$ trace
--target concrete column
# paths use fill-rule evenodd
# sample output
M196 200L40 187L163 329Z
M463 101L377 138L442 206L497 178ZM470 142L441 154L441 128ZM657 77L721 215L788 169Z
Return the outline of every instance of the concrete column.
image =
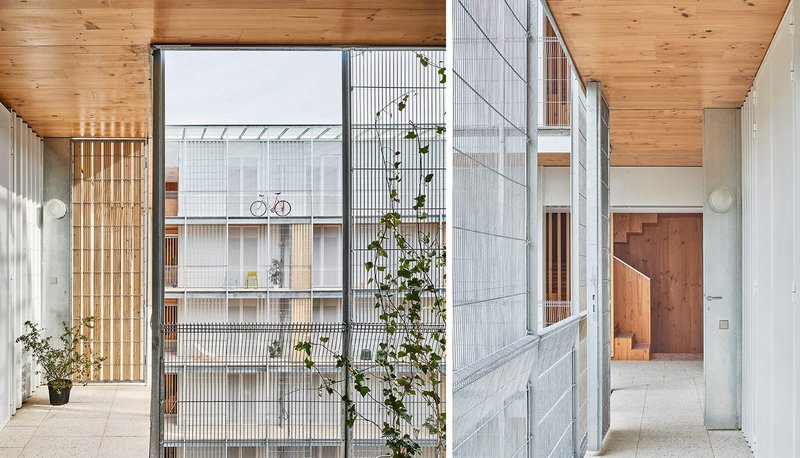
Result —
M44 173L43 200L44 204L53 199L61 200L67 206L67 215L59 219L49 214L45 208L43 212L42 227L42 326L46 328L49 335L59 336L62 322L71 323L72 283L71 222L72 204L71 200L71 143L69 138L49 138L44 140L44 156L43 163Z
M741 126L739 109L705 109L704 113L703 138L703 164L705 179L705 198L703 218L704 326L705 423L708 429L736 429L740 428L741 394L741 287Z

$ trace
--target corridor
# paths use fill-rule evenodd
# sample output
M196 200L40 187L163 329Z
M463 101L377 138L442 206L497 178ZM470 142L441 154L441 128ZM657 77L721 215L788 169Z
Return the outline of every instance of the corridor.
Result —
M652 361L646 362L624 361L612 361L611 428L605 440L603 453L587 454L589 456L638 457L679 457L686 458L705 457L728 458L751 457L752 454L740 431L707 431L703 425L703 399L704 393L702 361Z

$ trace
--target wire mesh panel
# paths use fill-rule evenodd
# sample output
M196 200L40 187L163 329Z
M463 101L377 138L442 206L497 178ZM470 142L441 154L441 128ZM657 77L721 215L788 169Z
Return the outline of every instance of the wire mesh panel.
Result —
M340 457L344 430L341 398L320 391L324 378L343 379L342 371L333 363L332 354L342 352L342 151L341 126L168 126L166 185L178 196L166 230L174 237L164 246L171 255L165 258L165 285L167 296L163 317L162 443L165 456L215 456ZM312 352L318 371L310 371L304 363L305 354L294 349L299 342L318 341L324 336L329 350Z
M166 258L166 296L162 329L164 343L161 403L163 452L165 456L298 457L340 457L346 438L352 438L352 456L374 457L385 453L385 439L376 424L385 420L379 379L370 380L377 402L358 401L357 407L370 421L361 421L346 435L343 400L337 394L319 390L328 380L342 380L344 375L335 360L335 354L350 354L363 369L373 367L381 345L390 339L374 308L374 287L369 285L362 267L381 217L389 207L390 196L384 185L387 166L381 155L381 145L391 148L403 183L398 188L403 233L410 241L424 233L444 245L444 137L437 127L443 126L444 90L435 66L422 67L418 53L411 51L352 51L352 113L347 121L352 161L352 219L343 221L342 126L168 126L166 130L167 232L178 238L167 247L176 259ZM423 399L409 398L406 405L418 422L409 429L424 447L423 456L435 456L434 440L422 425L430 410ZM406 95L407 111L377 124L373 118L383 105ZM419 189L413 185L430 173L424 219L412 208ZM443 330L443 322L433 313L423 313L423 335ZM422 154L405 138L411 122L428 149ZM345 268L352 276L353 296L347 305L342 303ZM310 371L304 360L307 355L294 347L300 342L313 342ZM444 267L436 265L430 273L441 293L444 286ZM343 258L343 234L351 234L352 257ZM433 65L443 60L443 51L424 50ZM429 293L420 300L431 310L437 294ZM400 372L411 370L408 361L397 361ZM397 261L399 252L389 246L389 261ZM401 330L391 338L402 339L408 332ZM347 307L351 312L346 321L342 314Z
M535 340L528 336L528 316L537 311L529 305L527 278L528 177L527 173L528 109L529 71L528 33L529 15L536 12L534 3L520 1L504 2L459 1L453 3L453 69L454 73L453 108L453 249L449 258L453 260L452 298L453 328L452 363L454 371L454 455L459 457L486 456L529 456L528 429L530 422L528 406L528 382L535 356Z
M203 217L260 218L281 217L341 217L341 126L330 125L320 126L221 126L203 126L168 126L172 133L166 145L167 161L167 204L168 216L196 218ZM275 203L281 201L287 202L275 211ZM242 128L254 133L246 136ZM289 208L286 215L282 209L284 205Z
M442 254L444 247L445 202L444 149L444 87L436 70L445 57L441 50L353 50L351 54L351 104L350 119L352 134L350 158L352 174L351 205L351 305L349 318L352 324L349 353L367 373L374 396L358 399L356 408L367 418L357 419L352 432L354 456L377 456L385 454L382 426L388 419L384 403L385 390L379 378L387 374L372 362L383 345L398 345L406 339L412 323L422 324L412 329L426 336L445 330L440 316L432 312L436 296L444 293L444 266L434 264L427 274L439 292L425 292L420 300L423 306L419 322L400 316L401 325L395 333L387 334L387 324L379 319L385 311L376 298L378 284L370 279L373 274L364 267L368 263L380 263L389 275L399 275L400 259L406 256L397 236L381 239L386 213L396 214L399 225L395 233L417 249L422 249L422 240L430 238L430 247ZM423 456L435 456L436 437L428 432L423 424L435 411L418 395L404 399L414 424L401 427L424 448ZM377 262L371 243L380 239L387 253ZM393 362L401 374L416 370L401 357ZM402 303L404 294L387 290L383 300ZM426 338L425 344L433 346L432 352L444 356L435 340ZM418 207L420 194L425 196L422 218Z
M574 396L576 387L573 375L575 370L575 346L578 334L579 318L575 318L551 329L540 338L538 356L535 404L537 435L536 452L534 456L572 456L576 449L574 442L575 414L573 408Z
M522 458L531 456L530 443L528 436L528 429L527 406L530 394L530 390L525 390L506 401L504 407L493 415L456 449L453 458L472 458L497 457Z
M572 78L573 105L572 110L573 123L572 136L571 197L574 216L571 221L571 230L572 244L575 248L571 254L571 261L576 274L571 286L571 292L573 313L577 314L587 310L588 297L587 290L587 158L587 123L586 96L577 74L573 69ZM575 405L577 421L575 443L583 449L588 443L587 405L588 397L587 387L588 349L587 345L588 325L585 315L580 322L578 343L576 349L576 362L575 377L577 385L577 392L575 398Z
M609 181L610 153L609 130L609 108L602 94L599 83L591 82L587 86L587 124L588 128L587 173L587 269L590 279L587 301L591 306L588 315L588 361L587 372L589 379L588 392L588 445L591 450L600 450L603 439L610 426L610 250L611 236L610 232Z
M341 378L341 372L327 351L318 350L312 355L322 375L310 374L304 364L305 354L293 348L300 341L319 341L321 336L329 339L327 346L332 352L341 353L343 324L202 323L164 325L164 338L175 340L174 351L164 355L165 379L163 401L165 447L225 441L230 445L247 446L289 443L310 445L327 443L333 445L341 441L342 426L341 401L336 395L320 392L321 376Z

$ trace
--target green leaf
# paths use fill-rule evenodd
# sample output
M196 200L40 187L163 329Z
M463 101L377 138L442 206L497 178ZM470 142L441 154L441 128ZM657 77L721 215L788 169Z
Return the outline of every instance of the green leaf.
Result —
M319 338L321 339L319 339L321 343L327 343L329 341L329 337L323 337L325 336L321 337Z
M361 397L365 396L371 391L369 387L364 385L359 385L361 386L356 386L355 389L363 396Z
M417 133L413 131L408 131L404 138L407 139L414 139L418 137Z
M419 149L419 153L422 154L427 154L429 151L429 145L425 145Z
M426 183L430 183L433 180L434 174L432 173L426 175L424 180Z

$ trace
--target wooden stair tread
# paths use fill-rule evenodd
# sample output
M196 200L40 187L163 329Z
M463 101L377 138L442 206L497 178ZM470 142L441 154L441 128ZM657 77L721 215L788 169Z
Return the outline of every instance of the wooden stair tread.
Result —
M632 349L635 350L645 350L649 351L650 345L649 343L637 343L633 345Z
M633 339L633 332L623 332L619 333L615 333L615 337L614 335L615 340L618 339Z

